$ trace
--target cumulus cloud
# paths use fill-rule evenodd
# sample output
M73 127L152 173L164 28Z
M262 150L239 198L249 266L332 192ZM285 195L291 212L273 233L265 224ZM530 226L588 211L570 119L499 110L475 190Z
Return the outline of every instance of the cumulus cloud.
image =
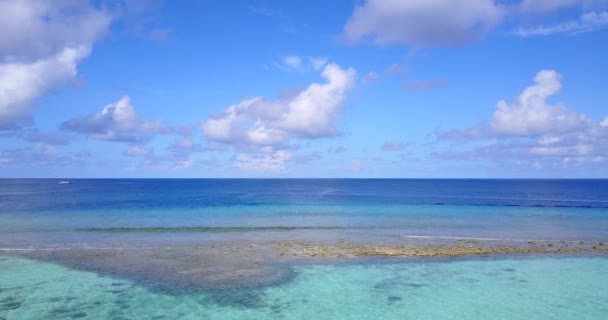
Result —
M84 1L19 1L0 1L0 73L0 129L14 128L19 123L29 124L33 101L50 90L74 78L77 74L77 65L84 58L90 54L93 43L107 31L111 19L108 14L93 7Z
M115 141L136 142L141 141L150 136L156 134L169 133L172 131L159 121L146 121L140 119L131 103L130 97L124 96L114 103L106 105L100 112L86 117L70 119L62 124L63 129L73 131L90 136L95 139L111 141Z
M492 0L462 0L456 5L450 0L409 1L391 0L368 0L361 4L356 6L352 15L347 22L344 28L344 34L347 40L357 42L370 37L376 44L402 44L417 47L452 46L473 42L478 40L495 27L503 18L505 11L503 7Z
M558 24L546 26L522 27L515 29L512 33L516 35L524 37L537 36L547 36L557 34L567 34L571 35L596 31L603 29L608 27L608 12L592 12L584 14L577 20L570 21Z
M0 29L4 31L0 37L0 49L3 61L35 61L42 57L53 56L67 48L76 48L86 45L90 45L107 31L110 20L109 14L93 7L86 1L69 0L53 1L19 0L0 1Z
M202 125L203 133L209 140L237 145L262 146L277 145L283 143L292 138L312 139L333 136L338 133L335 123L347 94L354 85L356 74L354 68L344 69L335 64L327 64L321 74L326 83L312 83L304 90L292 97L278 100L268 100L261 97L249 98L237 103L210 117Z
M32 108L31 101L40 96L56 85L73 77L77 74L76 68L77 62L88 54L90 50L85 46L76 48L67 48L54 56L45 59L41 59L34 62L24 62L0 63L0 128L5 127L14 127L16 122L27 122Z
M561 104L549 104L547 100L560 92L562 87L560 74L552 70L540 70L534 78L535 84L526 88L511 105L502 99L497 103L491 119L488 123L463 130L454 130L439 134L444 138L453 139L461 138L476 139L494 137L522 137L539 136L549 134L564 134L584 130L593 126L593 121L586 116L568 108Z
M541 70L534 78L536 84L527 88L522 92L514 103L510 105L503 100L499 101L497 105L491 121L489 125L492 132L499 135L522 136L538 135L548 133L556 133L569 132L583 129L589 125L590 121L587 117L567 108L561 104L555 105L549 105L546 99L557 94L561 89L561 75L555 71L549 70Z
M541 70L534 78L535 84L526 88L511 105L502 100L497 103L495 110L490 121L482 125L462 130L454 130L439 134L440 138L450 140L455 139L474 140L487 139L507 141L500 144L493 143L489 146L481 147L461 153L469 157L494 155L517 157L598 157L608 155L608 124L606 119L598 122L561 104L549 104L547 100L557 94L562 87L560 74L552 70ZM454 152L449 155L455 157Z

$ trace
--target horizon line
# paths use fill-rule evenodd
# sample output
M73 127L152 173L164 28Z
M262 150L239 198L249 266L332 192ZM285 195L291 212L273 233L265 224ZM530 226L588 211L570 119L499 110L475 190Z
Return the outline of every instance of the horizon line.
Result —
M575 177L516 177L420 177L416 178L412 177L0 177L0 180L55 180L59 179L86 180L171 180L608 180L608 177L595 178Z

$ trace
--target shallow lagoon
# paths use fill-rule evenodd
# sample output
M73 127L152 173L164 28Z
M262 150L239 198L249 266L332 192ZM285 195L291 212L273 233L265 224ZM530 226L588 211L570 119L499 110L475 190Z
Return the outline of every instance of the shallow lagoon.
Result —
M608 259L599 257L508 257L473 259L405 259L316 264L300 264L292 266L293 276L280 283L264 286L225 290L219 289L176 292L105 275L75 270L49 263L2 255L0 259L0 319L13 319L309 319L313 317L317 319L604 319L608 311Z

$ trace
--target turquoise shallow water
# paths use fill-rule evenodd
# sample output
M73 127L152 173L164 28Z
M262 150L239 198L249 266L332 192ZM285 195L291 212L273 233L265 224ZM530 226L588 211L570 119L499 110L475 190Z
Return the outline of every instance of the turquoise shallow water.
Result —
M88 272L78 271L52 264L5 256L0 258L0 319L262 319L605 319L608 312L608 259L593 257L576 257L512 258L469 260L396 260L379 263L371 262L340 264L300 265L294 267L294 277L280 284L256 288L175 293L149 289L145 285Z

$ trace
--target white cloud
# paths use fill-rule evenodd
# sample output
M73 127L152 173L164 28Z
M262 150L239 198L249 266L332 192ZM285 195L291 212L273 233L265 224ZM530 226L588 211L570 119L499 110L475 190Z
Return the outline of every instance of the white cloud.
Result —
M570 35L596 31L608 27L608 12L591 12L582 15L578 20L569 21L567 22L548 26L522 27L514 30L512 33L516 35L524 37L535 36L546 36L556 34L568 34Z
M345 37L349 40L355 42L370 37L378 44L403 44L416 47L443 46L452 46L475 41L479 39L492 29L502 20L505 11L503 7L492 0L461 0L456 4L450 0L404 1L400 0L367 0L362 4L356 6L352 15L347 22L344 28Z
M90 45L106 32L111 19L108 14L89 5L88 1L68 0L54 1L21 0L5 0L0 2L0 28L2 32L0 38L0 52L2 56L1 61L35 61L41 58L54 56L68 48L76 48L86 45Z
M93 43L101 37L107 30L111 19L109 15L83 1L0 1L0 73L0 129L14 127L18 123L28 123L33 101L48 91L74 78L77 74L77 64L90 53Z
M124 96L114 103L106 105L99 113L85 117L72 119L67 121L62 124L62 128L88 135L95 139L111 141L118 141L137 142L153 134L168 133L172 131L159 121L145 121L140 119L131 103L130 97Z
M67 48L52 57L38 60L34 62L16 62L0 63L0 128L14 125L14 121L22 121L27 118L32 107L30 102L55 86L77 75L77 63L81 59L89 54L89 49L86 45L76 48Z
M239 168L249 170L272 171L281 171L285 170L285 162L292 158L292 154L285 150L280 150L269 153L263 154L247 154L241 153L237 154L236 159L235 165Z
M215 141L240 145L250 145L259 146L280 144L291 138L302 138L306 139L332 136L338 133L335 124L347 94L354 84L356 74L354 69L343 69L335 64L327 64L321 74L326 79L327 83L312 83L305 89L293 97L281 100L269 100L259 97L246 99L225 109L219 113L207 119L202 125L204 135L208 138Z
M489 126L492 132L497 135L518 136L524 136L537 135L549 133L569 132L583 129L589 125L590 121L587 117L569 109L562 105L551 105L546 102L548 98L558 93L561 89L561 76L557 72L550 70L541 70L534 78L536 84L527 88L523 91L512 105L508 105L504 100L499 101Z
M511 105L502 100L498 102L496 109L490 121L483 125L463 130L454 130L438 135L444 139L466 139L473 140L488 139L493 142L489 145L460 152L438 152L439 156L448 158L475 159L479 158L512 159L556 158L561 159L570 158L577 159L577 163L584 163L593 158L608 156L608 118L598 122L561 104L549 104L547 100L558 93L562 87L560 74L551 70L541 70L534 78L536 84L526 88Z

